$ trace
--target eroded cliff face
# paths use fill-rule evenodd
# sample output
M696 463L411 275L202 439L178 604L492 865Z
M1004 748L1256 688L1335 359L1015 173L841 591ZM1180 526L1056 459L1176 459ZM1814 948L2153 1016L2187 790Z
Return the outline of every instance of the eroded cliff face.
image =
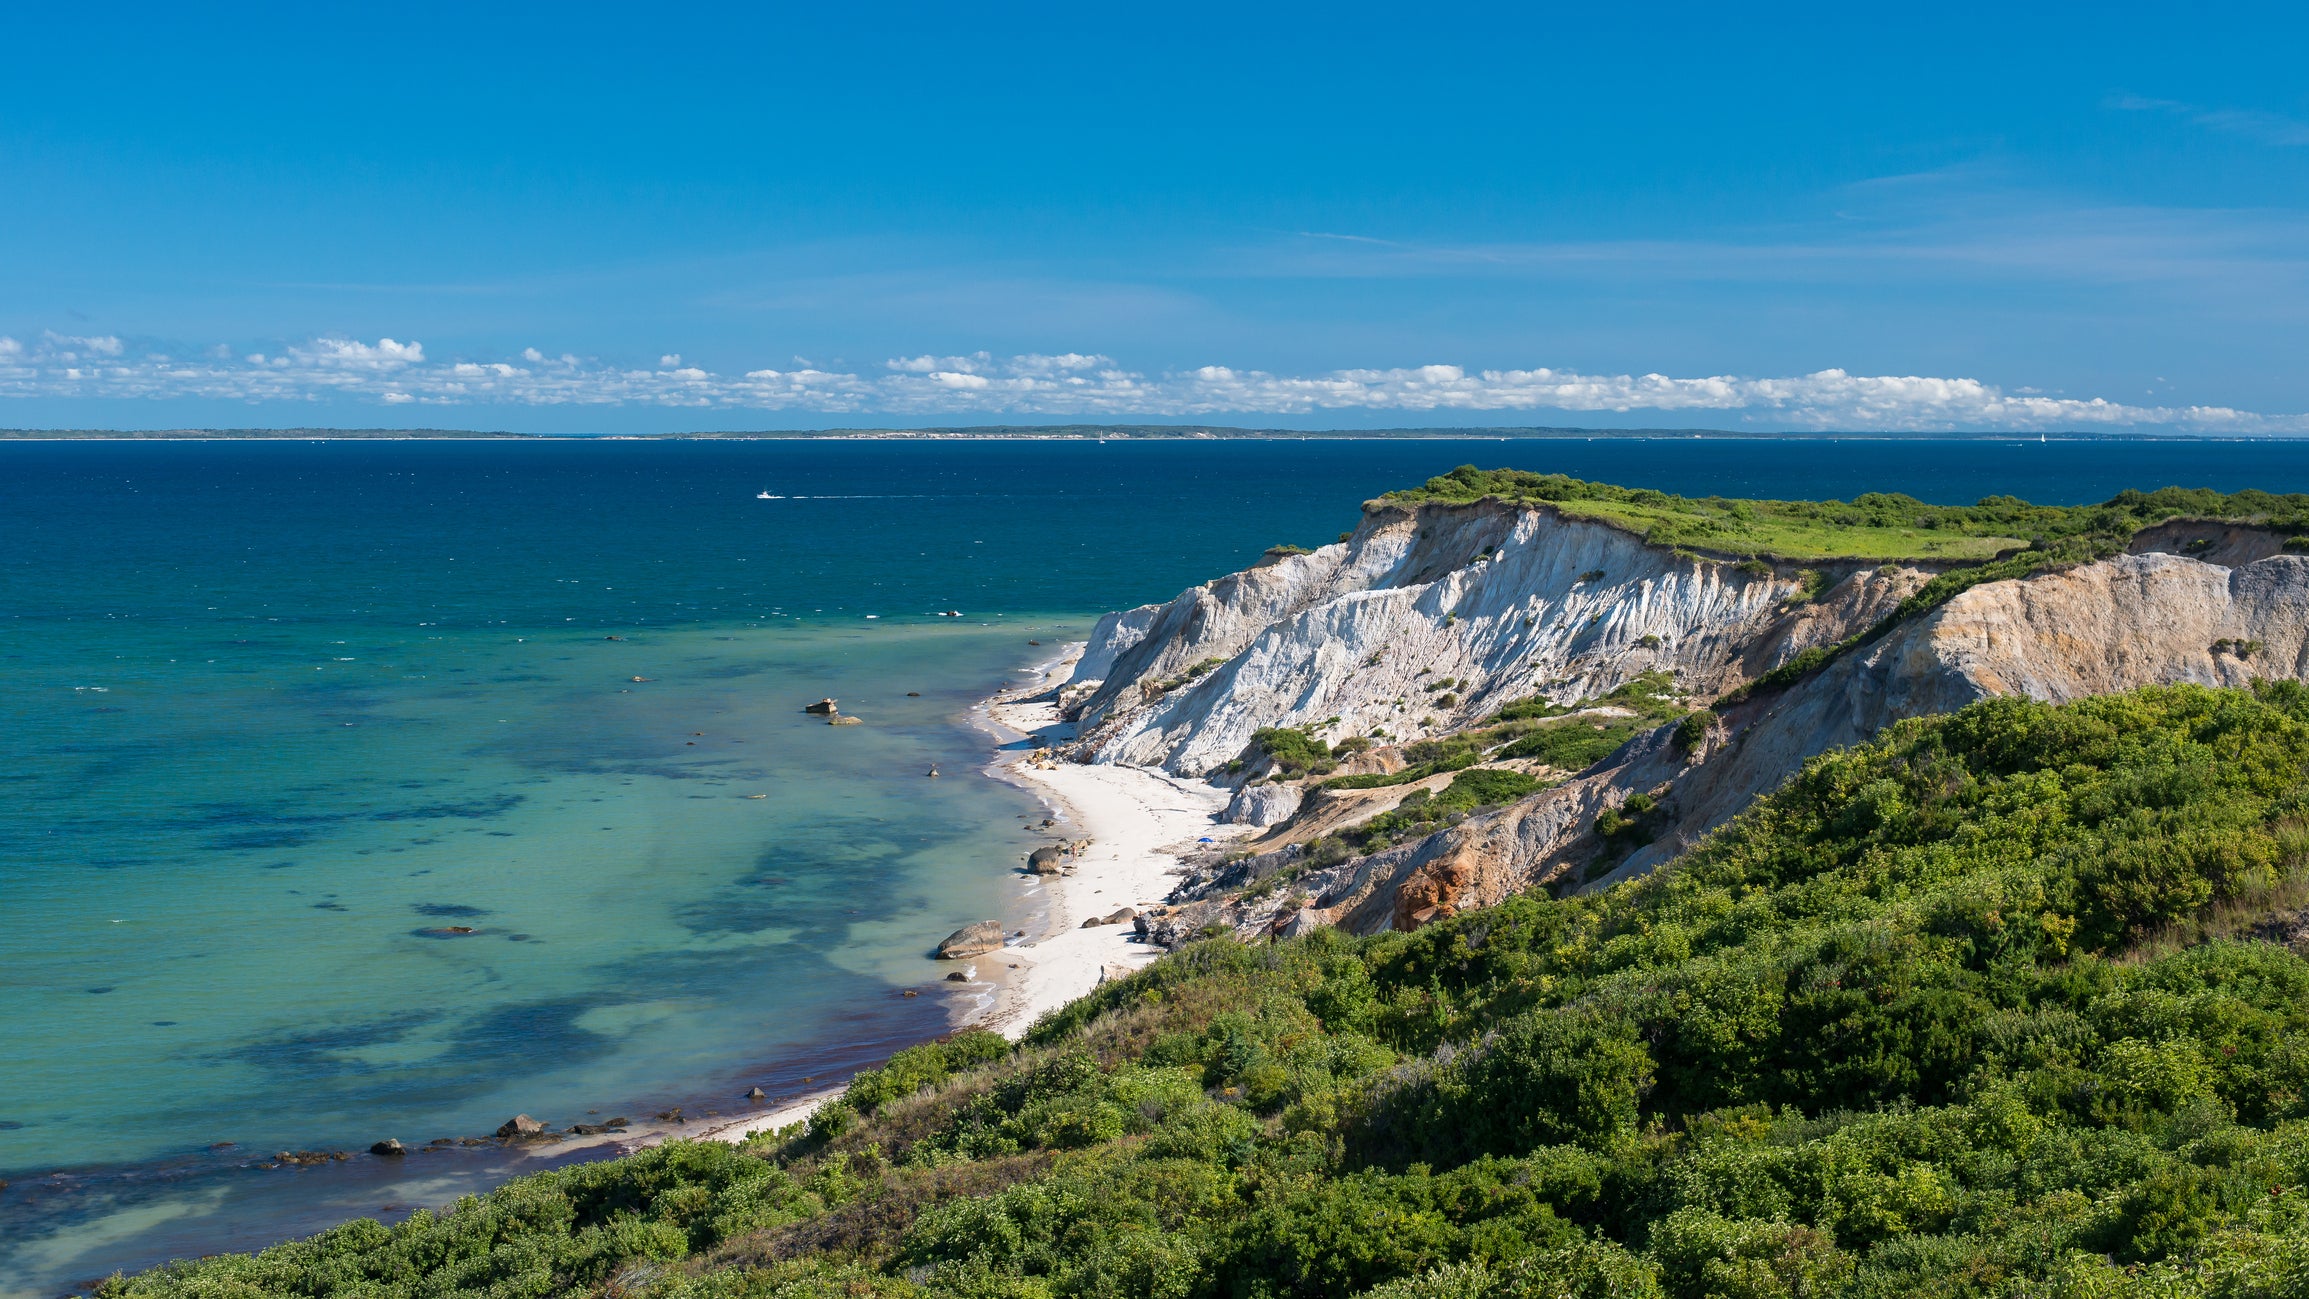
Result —
M1822 600L1790 606L1801 586L1795 566L1759 571L1653 547L1617 527L1487 500L1472 505L1368 506L1362 525L1342 543L1270 563L1190 590L1171 601L1103 619L1074 674L1069 706L1084 729L1082 751L1089 760L1159 766L1181 775L1211 775L1241 756L1262 726L1313 726L1332 738L1376 733L1398 742L1449 733L1515 699L1539 693L1563 701L1601 695L1647 671L1669 670L1687 691L1710 696L1817 644L1831 643L1873 623L1932 576L1914 567L1821 566L1833 587Z
M1698 746L1679 746L1667 726L1635 740L1610 759L1552 789L1384 852L1296 875L1288 888L1245 899L1229 886L1293 867L1297 846L1191 878L1179 893L1180 910L1150 925L1180 936L1215 921L1248 932L1292 933L1331 923L1364 933L1409 928L1544 883L1593 888L1638 874L1674 857L1822 751L1865 741L1901 718L1949 711L1994 694L2024 695L2054 703L2161 683L2243 686L2258 678L2309 679L2309 557L2280 554L2232 567L2164 553L2131 554L2029 579L1983 584L1791 687L1731 706ZM1658 801L1648 820L1652 841L1630 853L1616 853L1594 833L1596 816L1639 793Z
M2309 678L2309 557L2281 552L2281 539L2247 526L2178 521L2142 532L2126 556L1973 589L1796 683L1731 705L1697 743L1677 742L1668 726L1638 737L1604 761L1530 797L1375 853L1315 867L1303 854L1307 841L1390 808L1415 789L1441 790L1447 775L1395 788L1307 798L1307 784L1243 783L1265 773L1251 738L1262 727L1301 727L1325 741L1366 735L1388 746L1461 732L1510 701L1540 695L1561 704L1599 697L1647 672L1666 671L1696 706L1757 678L1812 646L1832 645L1878 624L1934 574L1914 564L1739 565L1651 546L1618 527L1490 500L1468 505L1368 505L1361 526L1340 544L1270 562L1101 621L1063 696L1081 730L1076 759L1155 766L1239 786L1231 815L1265 830L1259 856L1201 867L1147 929L1177 939L1218 921L1249 935L1334 924L1362 932L1409 928L1534 886L1599 887L1668 861L1823 750L1864 742L1890 723L2006 693L2056 701L2168 682L2240 685L2259 677ZM1628 852L1597 837L1596 817L1640 794L1657 804L1642 820L1649 843ZM1391 746L1353 762L1347 770L1400 770L1405 759ZM1247 889L1281 872L1288 886Z

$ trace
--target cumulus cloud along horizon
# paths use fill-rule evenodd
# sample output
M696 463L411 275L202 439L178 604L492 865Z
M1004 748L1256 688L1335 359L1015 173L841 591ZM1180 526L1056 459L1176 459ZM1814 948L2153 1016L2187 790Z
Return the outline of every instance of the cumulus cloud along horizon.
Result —
M320 338L269 353L136 347L117 337L45 333L30 342L0 335L0 397L66 399L210 399L252 403L351 400L389 406L620 406L805 412L874 417L1049 416L1104 418L1305 415L1351 410L1417 413L1642 412L1726 415L1750 425L1816 429L1993 430L2166 427L2208 432L2309 433L2309 415L2266 414L2221 406L2147 406L2006 390L1972 378L1851 374L1839 368L1786 377L1589 374L1548 368L1471 370L1447 363L1293 376L1215 365L1150 374L1124 368L1107 356L1085 353L900 357L864 373L810 366L716 374L666 352L654 368L628 368L525 347L513 361L436 360L416 340Z

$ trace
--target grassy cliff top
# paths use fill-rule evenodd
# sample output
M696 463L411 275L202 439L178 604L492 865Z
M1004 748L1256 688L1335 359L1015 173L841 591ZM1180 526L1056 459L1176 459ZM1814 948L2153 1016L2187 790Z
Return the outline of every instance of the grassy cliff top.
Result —
M1382 498L1408 504L1435 501L1466 503L1490 497L1517 502L1548 502L1567 515L1599 519L1642 535L1654 544L1765 558L1967 561L2074 537L2129 536L2141 528L2176 517L2203 517L2267 523L2282 530L2309 534L2309 494L2278 495L2250 490L2233 494L2171 487L2148 493L2129 491L2101 504L2069 507L2036 505L2010 496L1987 497L1970 506L1935 506L1901 494L1868 493L1849 502L1693 498L1511 469L1481 470L1469 465Z

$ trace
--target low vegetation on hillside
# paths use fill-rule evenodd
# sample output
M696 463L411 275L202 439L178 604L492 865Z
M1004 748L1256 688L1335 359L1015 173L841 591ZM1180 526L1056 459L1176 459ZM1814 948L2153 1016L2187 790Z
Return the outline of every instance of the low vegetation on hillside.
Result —
M1408 765L1398 771L1333 777L1321 783L1321 789L1358 790L1410 784L1441 773L1464 770L1484 761L1532 760L1565 773L1583 770L1613 753L1634 736L1687 715L1685 702L1668 671L1645 672L1606 694L1561 706L1542 694L1511 702L1475 727L1402 747ZM1275 771L1283 777L1327 773L1345 753L1338 744L1324 752L1320 743L1300 731L1262 730L1253 739L1275 762ZM1274 736L1296 736L1306 752L1294 758ZM1367 740L1350 740L1342 744L1370 747Z
M1988 497L1970 506L1932 506L1901 494L1868 493L1850 502L1692 498L1519 470L1481 470L1469 465L1384 498L1408 504L1428 501L1471 502L1488 496L1520 503L1549 502L1567 515L1603 519L1636 532L1654 544L1769 559L1984 560L2008 551L2095 550L2112 554L2143 527L2178 517L2259 521L2298 535L2309 535L2309 495L2168 488L2154 492L2129 491L2097 506L2040 506L2009 496Z
M2253 927L2309 903L2309 692L2291 683L2238 692L2172 686L2057 707L2005 699L1894 726L1872 746L1826 755L1665 870L1592 896L1527 895L1408 934L1195 944L1054 1014L1016 1048L976 1033L900 1055L808 1126L742 1151L685 1142L616 1162L550 1172L391 1228L365 1221L258 1255L207 1259L106 1284L105 1296L538 1296L580 1293L738 1299L814 1296L1377 1296L1418 1299L1494 1296L2275 1296L2309 1293L2309 962Z

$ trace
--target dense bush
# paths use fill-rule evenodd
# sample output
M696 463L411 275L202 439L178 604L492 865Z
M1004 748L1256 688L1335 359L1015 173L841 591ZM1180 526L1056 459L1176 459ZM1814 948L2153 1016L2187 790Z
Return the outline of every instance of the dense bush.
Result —
M1337 767L1328 745L1301 728L1262 728L1254 733L1252 743L1271 760L1278 772L1286 776L1329 773Z
M841 1099L859 1113L870 1113L886 1102L910 1096L922 1090L942 1086L958 1071L998 1059L1008 1053L1009 1045L999 1034L975 1029L962 1031L943 1041L928 1043L898 1052L882 1069L862 1072L852 1080Z
M1668 868L1597 895L1524 895L1408 933L1196 944L1053 1013L1013 1050L978 1039L907 1057L859 1084L854 1125L741 1153L694 1145L543 1175L393 1230L367 1222L253 1257L213 1259L110 1284L111 1295L516 1295L640 1290L670 1296L1606 1296L2290 1296L2309 1293L2309 959L2251 935L2260 917L2309 905L2309 691L2288 683L2235 692L2173 686L2057 707L2004 699L1893 727L1873 745L1824 756Z
M556 1296L600 1286L629 1264L680 1260L742 1232L796 1221L824 1208L823 1201L777 1166L720 1143L673 1143L617 1161L575 1166L520 1179L485 1197L467 1197L438 1212L421 1211L393 1228L367 1218L253 1255L222 1256L108 1282L104 1295L292 1296L457 1295Z

